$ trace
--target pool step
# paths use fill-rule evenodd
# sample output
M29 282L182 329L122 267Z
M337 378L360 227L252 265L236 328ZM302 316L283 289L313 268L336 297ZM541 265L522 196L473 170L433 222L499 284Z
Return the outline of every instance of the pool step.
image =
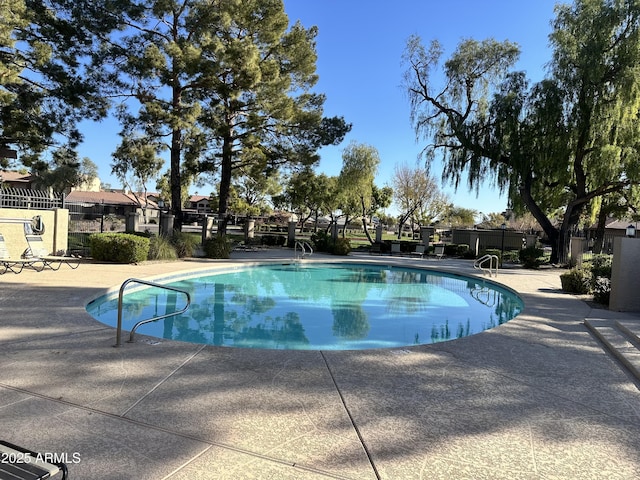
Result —
M636 321L610 320L600 319L585 319L584 323L596 336L605 346L609 352L615 356L635 377L640 382L640 323Z

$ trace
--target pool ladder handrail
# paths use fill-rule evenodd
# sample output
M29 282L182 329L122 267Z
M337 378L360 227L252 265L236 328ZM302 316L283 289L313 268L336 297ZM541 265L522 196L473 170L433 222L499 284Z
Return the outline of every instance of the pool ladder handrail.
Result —
M482 287L476 288L470 292L472 298L485 305L488 307L493 307L496 305L498 298L498 292L495 290L484 286ZM484 297L485 299L481 298Z
M484 274L488 273L490 277L495 274L496 278L498 275L499 259L497 255L486 254L480 258L475 261L473 266L475 270L476 269L482 270ZM490 266L487 268L483 266L488 260ZM493 264L495 259L495 268Z
M133 278L129 278L123 282L119 290L118 305L117 330L116 335L116 343L114 347L121 347L122 319L123 297L125 287L130 283L136 283L168 290L184 294L186 297L186 304L184 308L175 312L153 317L148 319L144 319L136 323L130 331L130 337L127 343L133 343L135 330L141 325L186 312L189 308L191 303L191 296L187 291L173 287L149 281Z
M305 241L296 241L294 249L294 255L296 259L304 259L306 255L307 256L311 256L313 253L313 249L311 245L307 242ZM299 245L301 250L301 254L299 257L297 251Z

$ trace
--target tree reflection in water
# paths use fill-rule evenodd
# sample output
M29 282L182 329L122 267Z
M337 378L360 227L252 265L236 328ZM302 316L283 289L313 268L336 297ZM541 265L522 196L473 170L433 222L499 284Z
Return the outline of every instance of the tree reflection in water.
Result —
M357 306L347 306L341 307L337 306L332 306L333 321L332 332L336 337L349 340L358 340L366 337L370 329L367 314L362 309Z
M298 265L271 265L236 270L198 278L187 278L171 285L189 291L192 297L191 308L187 313L144 326L143 333L197 343L262 348L371 348L437 342L459 338L502 324L517 315L523 307L520 299L480 279L447 275L437 272L393 266L348 264L308 264ZM151 289L144 293L127 295L125 307L128 316L151 317L181 308L175 292L156 296ZM94 316L108 315L118 305L110 300L97 306Z

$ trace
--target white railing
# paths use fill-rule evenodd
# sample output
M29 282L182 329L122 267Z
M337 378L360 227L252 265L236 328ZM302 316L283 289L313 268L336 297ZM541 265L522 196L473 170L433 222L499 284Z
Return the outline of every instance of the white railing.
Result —
M499 260L498 256L488 254L478 259L474 263L474 269L482 270L484 274L488 274L490 276L498 276L498 272ZM488 268L486 265L488 262ZM495 260L495 265L493 264Z
M296 241L294 249L294 255L296 259L303 259L307 256L311 256L313 253L313 248L308 242L304 241ZM300 249L300 254L298 254L298 246Z
M184 294L186 298L186 303L185 307L174 312L138 321L133 327L130 332L129 344L134 342L134 333L139 326L150 322L155 321L172 316L182 314L188 310L191 302L191 297L189 292L173 287L139 279L131 278L124 281L119 290L117 326L116 337L116 343L113 347L120 347L121 345L122 322L123 296L125 288L129 283L135 283L172 291Z

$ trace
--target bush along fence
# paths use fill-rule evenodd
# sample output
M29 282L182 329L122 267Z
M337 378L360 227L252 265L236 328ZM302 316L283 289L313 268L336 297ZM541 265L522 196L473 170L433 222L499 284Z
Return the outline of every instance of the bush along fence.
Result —
M575 267L564 273L560 277L563 292L576 294L592 294L594 301L608 306L611 292L612 256L610 255L601 254L592 256L590 260L583 262L581 266Z

